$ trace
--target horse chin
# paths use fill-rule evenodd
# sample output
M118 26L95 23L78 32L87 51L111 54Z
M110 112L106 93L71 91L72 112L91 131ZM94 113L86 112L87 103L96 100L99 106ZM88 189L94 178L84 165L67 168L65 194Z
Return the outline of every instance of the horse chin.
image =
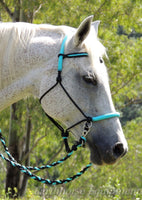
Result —
M90 158L91 162L95 165L101 166L106 165L112 165L116 163L116 160L110 162L110 161L105 160L101 159L98 155L93 155L91 154Z
M91 151L90 159L92 163L96 165L101 165L99 166L104 165L103 159L102 159L100 154L98 150L97 149L96 147L95 150L96 151ZM91 150L91 149L90 148L90 150Z
M104 163L102 159L101 160L100 156L95 153L95 155L93 154L92 156L92 152L90 158L90 159L92 163L96 165L101 165L99 166L104 165Z

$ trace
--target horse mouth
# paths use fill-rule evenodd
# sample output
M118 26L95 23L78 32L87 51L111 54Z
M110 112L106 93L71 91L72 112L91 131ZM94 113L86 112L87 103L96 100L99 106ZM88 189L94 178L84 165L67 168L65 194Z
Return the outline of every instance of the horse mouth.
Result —
M102 158L102 157L98 151L94 152L96 153L92 152L91 153L90 159L93 164L98 165L107 165L105 164L110 165L111 165L115 163L117 160L115 159L110 158L112 159L109 158L109 160L106 156L106 158Z
M104 162L99 151L98 152L98 148L95 146L94 148L96 149L91 150L93 149L90 149L91 153L90 158L91 162L96 165L104 165Z

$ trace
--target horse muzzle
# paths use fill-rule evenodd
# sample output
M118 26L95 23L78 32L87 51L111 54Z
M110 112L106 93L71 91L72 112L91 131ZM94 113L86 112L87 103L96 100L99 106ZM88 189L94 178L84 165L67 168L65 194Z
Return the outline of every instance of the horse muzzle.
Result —
M110 130L106 130L105 133L105 134L102 132L92 134L90 133L87 138L87 143L89 147L91 155L90 158L92 162L93 163L97 165L112 164L113 164L121 158L127 153L128 149L127 143L125 138L123 134L123 132L116 133L111 135L109 135L110 131L109 133Z
M91 154L90 158L92 163L93 163L97 165L102 165L107 164L109 165L113 164L121 158L127 153L128 149L129 148L125 147L124 146L122 143L118 142L119 143L116 143L113 147L104 149L102 150L99 146L98 148L95 144L93 148L90 148Z

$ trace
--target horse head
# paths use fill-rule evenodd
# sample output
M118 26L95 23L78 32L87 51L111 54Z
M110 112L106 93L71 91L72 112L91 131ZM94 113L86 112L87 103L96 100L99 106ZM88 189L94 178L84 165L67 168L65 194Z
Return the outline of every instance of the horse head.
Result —
M101 116L108 113L114 113L116 112L112 101L107 70L102 57L105 53L105 49L102 45L97 38L99 21L92 22L92 16L85 19L80 25L77 30L72 28L64 46L66 55L68 54L73 55L74 52L77 52L83 55L82 52L86 52L87 56L70 56L72 57L67 56L63 61L62 77L62 84L69 95L69 97L63 89L59 83L46 95L45 95L41 102L43 108L48 114L62 123L67 127L72 127L70 130L75 136L77 139L81 136L83 129L83 123L80 122L86 116L92 117ZM92 122L92 126L86 138L91 154L91 161L95 164L101 165L106 164L111 164L115 163L118 159L125 155L128 149L126 140L124 136L120 122L118 117L116 115L112 118ZM46 81L43 81L41 87L41 92L42 94L46 87ZM51 84L56 80L57 74L53 73L51 81ZM78 121L78 124L74 126Z

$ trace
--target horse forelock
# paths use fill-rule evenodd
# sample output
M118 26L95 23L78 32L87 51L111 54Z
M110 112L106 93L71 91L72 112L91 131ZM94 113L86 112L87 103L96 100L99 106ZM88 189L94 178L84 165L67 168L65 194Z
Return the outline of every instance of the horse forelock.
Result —
M91 59L92 63L93 63L101 57L106 56L107 58L106 49L101 43L99 40L93 27L92 27L90 32L88 36L85 41L85 46L88 53Z
M108 58L106 51L106 49L99 40L94 29L93 30L93 26L88 36L85 40L84 42L85 48L87 52L89 55L91 62L92 69L89 69L85 70L89 73L92 73L92 76L95 72L95 75L102 79L103 82L104 78L106 80L108 80L108 76L107 71L105 64L102 65L100 62L100 58L101 60L103 56L104 57Z

